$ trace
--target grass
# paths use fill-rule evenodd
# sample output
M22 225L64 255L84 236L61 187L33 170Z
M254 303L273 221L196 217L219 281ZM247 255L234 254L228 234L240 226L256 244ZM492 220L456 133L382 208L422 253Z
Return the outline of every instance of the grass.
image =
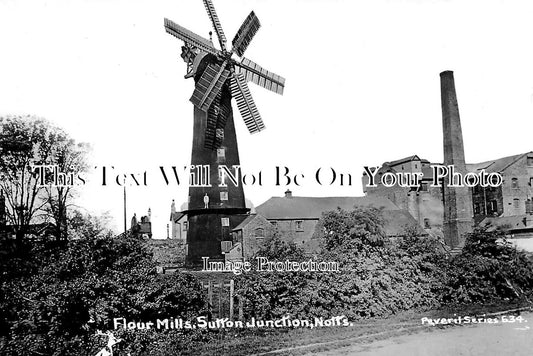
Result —
M452 317L455 315L476 315L514 309L526 306L525 304L509 303L503 302L498 304L486 305L473 305L450 307L425 311L415 311L403 312L385 319L375 319L355 322L353 326L345 327L316 328L312 329L303 328L283 329L222 329L217 331L216 341L198 346L188 354L201 355L233 355L237 356L250 355L303 355L312 352L325 351L359 343L365 343L416 332L437 330L443 326L430 327L421 323L421 317L440 318Z

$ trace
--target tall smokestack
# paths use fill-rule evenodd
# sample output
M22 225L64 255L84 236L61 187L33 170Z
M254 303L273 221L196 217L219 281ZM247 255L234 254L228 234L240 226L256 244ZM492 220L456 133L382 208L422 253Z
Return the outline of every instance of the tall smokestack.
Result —
M455 88L453 71L445 71L440 73L441 83L441 96L443 127L444 165L454 165L455 171L466 175L466 168L462 133L457 99ZM443 229L445 244L453 248L464 246L466 234L472 231L472 226L473 222L472 217L472 198L468 187L450 187L444 182L444 214Z

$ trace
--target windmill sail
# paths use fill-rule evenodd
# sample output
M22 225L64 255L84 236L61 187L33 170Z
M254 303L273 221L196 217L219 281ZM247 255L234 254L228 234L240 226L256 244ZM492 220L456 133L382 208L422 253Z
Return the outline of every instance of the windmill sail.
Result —
M212 54L217 54L221 52L213 47L212 43L208 40L181 26L165 18L164 20L164 24L166 32L200 49Z
M202 117L205 134L204 147L213 149L220 147L224 139L224 130L228 117L232 116L231 97L235 98L242 117L250 133L262 131L265 127L246 82L250 81L264 88L279 94L283 94L285 83L284 78L263 68L249 59L242 57L261 25L253 10L246 18L232 41L232 51L226 49L227 41L218 16L211 0L203 0L206 9L219 41L221 50L214 47L212 42L165 18L165 28L168 33L186 42L185 49L191 50L183 56L188 66L188 73L185 78L195 77L195 88L190 100L196 107L207 114L207 118ZM239 63L231 57L235 53L242 59ZM227 93L228 79L231 96Z
M217 64L209 64L196 84L193 94L190 100L195 106L205 112L208 110L215 98L220 91L224 83L228 78L230 73L228 69L226 69L226 60L221 65Z
M224 33L219 19L217 15L213 4L211 0L203 0L206 9L209 17L210 18L213 25L215 31L219 40L220 45L222 50L226 50L226 44L227 40Z
M245 20L239 29L232 42L233 50L236 53L241 57L244 53L252 39L255 35L260 27L261 26L259 20L253 11L252 11Z
M242 73L232 75L231 84L231 91L233 96L236 100L238 108L245 123L250 133L255 133L263 130L265 126L254 102L245 79Z
M285 83L285 79L278 75L263 68L257 64L250 60L246 58L242 58L242 63L235 63L236 67L235 69L237 73L241 73L247 81L251 81L260 86L264 88L272 91L278 94L282 95L283 93Z

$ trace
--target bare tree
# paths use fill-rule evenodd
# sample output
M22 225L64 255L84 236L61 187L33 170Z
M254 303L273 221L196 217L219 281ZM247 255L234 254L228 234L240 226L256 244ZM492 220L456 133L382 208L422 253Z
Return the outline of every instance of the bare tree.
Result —
M6 201L6 214L7 222L15 229L16 238L20 240L30 232L30 225L38 223L54 222L56 226L56 234L57 238L65 237L66 231L67 210L71 200L73 186L66 184L55 186L51 184L50 179L54 172L46 170L47 176L42 177L36 166L56 166L58 170L76 169L80 171L86 169L85 161L87 152L86 145L78 145L61 129L52 125L45 119L32 116L8 116L0 118L0 187L4 193Z

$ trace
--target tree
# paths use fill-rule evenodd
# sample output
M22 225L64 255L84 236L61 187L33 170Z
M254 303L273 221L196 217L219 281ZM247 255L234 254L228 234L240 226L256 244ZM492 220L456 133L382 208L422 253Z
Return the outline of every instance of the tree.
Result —
M0 260L0 340L0 355L48 355L52 356L83 355L95 355L102 346L103 339L96 335L98 330L112 330L115 335L124 341L117 346L118 355L124 355L130 352L135 355L155 354L159 347L156 342L175 347L188 344L194 333L185 334L182 330L172 330L150 333L140 333L122 329L114 330L113 318L122 317L127 320L148 321L167 318L181 318L191 320L207 313L203 289L199 281L191 274L180 273L164 276L158 275L151 251L145 240L127 233L114 238L94 231L96 226L102 224L97 217L79 217L77 223L79 238L62 244L46 241L32 244L23 256L8 255ZM204 331L193 330L200 334ZM170 354L182 354L178 351Z
M55 221L57 238L65 237L67 211L72 195L72 187L57 187L43 185L39 172L35 167L44 165L57 166L57 170L75 170L82 171L86 169L87 145L76 144L63 130L53 125L45 119L32 116L8 116L0 118L0 187L6 199L6 215L7 221L14 229L18 241L29 232L30 224ZM48 176L42 178L50 178L50 171Z
M52 161L60 172L82 172L86 171L88 167L86 161L89 146L84 143L77 143L71 139L61 130L57 130L55 149L53 153ZM50 186L45 187L45 198L47 202L45 206L45 210L50 217L55 221L55 234L58 239L66 239L68 227L68 210L72 205L75 186L66 183L66 185Z

